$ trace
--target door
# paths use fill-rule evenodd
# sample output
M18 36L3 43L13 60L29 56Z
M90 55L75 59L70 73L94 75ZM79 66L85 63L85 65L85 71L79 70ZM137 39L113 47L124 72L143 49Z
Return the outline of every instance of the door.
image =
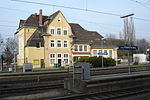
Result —
M58 59L58 66L61 66L61 59Z
M44 59L40 59L41 64L41 68L45 68L44 61Z

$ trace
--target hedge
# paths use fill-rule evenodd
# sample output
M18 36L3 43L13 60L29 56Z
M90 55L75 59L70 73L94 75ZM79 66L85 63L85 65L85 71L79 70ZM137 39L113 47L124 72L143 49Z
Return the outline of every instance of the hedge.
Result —
M93 67L102 67L102 57L98 57L94 56L95 57L82 57L77 61L80 62L86 62L91 63ZM110 58L103 58L103 61L104 67L115 66L116 66L116 61L114 59Z

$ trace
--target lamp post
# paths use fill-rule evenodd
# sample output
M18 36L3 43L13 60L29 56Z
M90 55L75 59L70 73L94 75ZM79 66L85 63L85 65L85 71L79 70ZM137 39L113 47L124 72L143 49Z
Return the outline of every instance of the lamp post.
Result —
M2 49L0 53L1 57L0 55L1 61L1 66L0 71L3 71L3 60L4 58L2 54ZM3 44L3 40L2 42L1 40L0 45Z
M130 40L129 39L129 28L127 25L126 29L125 39L126 45L128 44ZM130 59L130 53L128 49L128 71L129 75L131 72ZM119 17L122 18L127 18L127 24L128 26L128 17L135 15L132 13L130 14ZM124 22L124 24L125 24L125 23Z
M104 43L104 39L103 37L101 42L102 48L102 68L104 68L104 58L103 57L104 53L103 46L104 48L104 44L103 41Z
M13 51L14 59L14 72L16 72L16 60L17 50L15 50Z

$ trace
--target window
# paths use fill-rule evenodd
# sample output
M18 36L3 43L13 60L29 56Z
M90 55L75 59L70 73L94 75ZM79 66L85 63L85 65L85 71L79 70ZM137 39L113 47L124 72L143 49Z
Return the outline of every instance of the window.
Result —
M55 63L55 54L50 54L50 65L52 65L52 67Z
M39 65L39 61L40 60L36 59L34 60L33 61L34 66L35 65Z
M61 22L61 18L59 16L58 18L58 22Z
M97 56L97 50L93 50L93 56Z
M57 35L61 35L61 28L57 28Z
M80 47L79 45L79 51L82 51L83 50L81 45Z
M56 57L61 58L61 54L57 54L59 55Z
M87 46L84 46L84 51L87 51Z
M78 51L78 46L76 44L74 47L74 51Z
M112 59L112 50L109 50L109 55Z
M68 46L68 42L66 41L64 41L64 48L67 48Z
M50 47L54 48L55 44L54 45L54 40L49 41L51 42L50 45Z
M61 40L57 40L57 47L61 48Z
M102 53L102 50L99 50L99 53Z
M50 34L52 35L56 34L55 33L54 27L51 27L50 30Z
M107 54L107 50L104 50L104 53Z
M64 54L64 58L68 58L69 57L68 54Z
M50 54L50 58L55 58L55 54Z
M39 48L41 47L41 42L37 42L39 43L36 43L36 47Z
M69 54L64 54L64 64L69 64Z
M64 35L67 36L68 34L68 30L66 29L64 29Z

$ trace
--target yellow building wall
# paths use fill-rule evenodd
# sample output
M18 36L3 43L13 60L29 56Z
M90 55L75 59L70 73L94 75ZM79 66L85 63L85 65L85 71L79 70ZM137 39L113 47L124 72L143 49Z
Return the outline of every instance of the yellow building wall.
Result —
M19 30L18 35L18 52L19 52L17 56L17 64L21 66L22 64L23 66L24 60L24 35L25 29L23 28Z
M27 41L35 31L37 28L26 28L26 36L25 34L26 38L25 37L26 40L26 44L27 42Z
M33 64L33 68L41 68L41 61L39 60L44 59L44 47L37 48L35 47L26 47L25 52L26 50L26 59L28 63L32 63ZM38 59L38 63L37 61ZM37 62L34 62L35 61Z
M52 53L58 54L59 53L63 53L61 54L65 53L69 53L69 60L70 66L72 62L70 61L72 61L71 48L72 46L71 41L72 43L72 38L70 38L70 35L72 35L71 27L70 26L66 20L61 13L58 13L58 14L54 19L48 26L47 31L48 34L50 34L50 28L53 27L55 28L55 35L51 36L44 36L45 44L45 63L46 67L53 67L51 66L50 65L50 61L49 54ZM56 48L58 47L52 48L50 48L50 40L55 40L55 47L57 44L57 40L61 40L62 42L62 48ZM63 48L63 41L66 40L68 41L68 48ZM63 29L66 28L68 29L68 35L66 36L63 35ZM62 31L61 30L62 35L57 35L57 27L60 27ZM58 18L62 19L61 20L61 22L58 22Z
M24 54L24 50L25 50L24 46L26 45L27 41L34 32L36 29L37 28L21 28L18 33L18 48L19 54L17 56L17 64L21 66L22 66L25 61L25 59L24 55L27 55L25 54Z

